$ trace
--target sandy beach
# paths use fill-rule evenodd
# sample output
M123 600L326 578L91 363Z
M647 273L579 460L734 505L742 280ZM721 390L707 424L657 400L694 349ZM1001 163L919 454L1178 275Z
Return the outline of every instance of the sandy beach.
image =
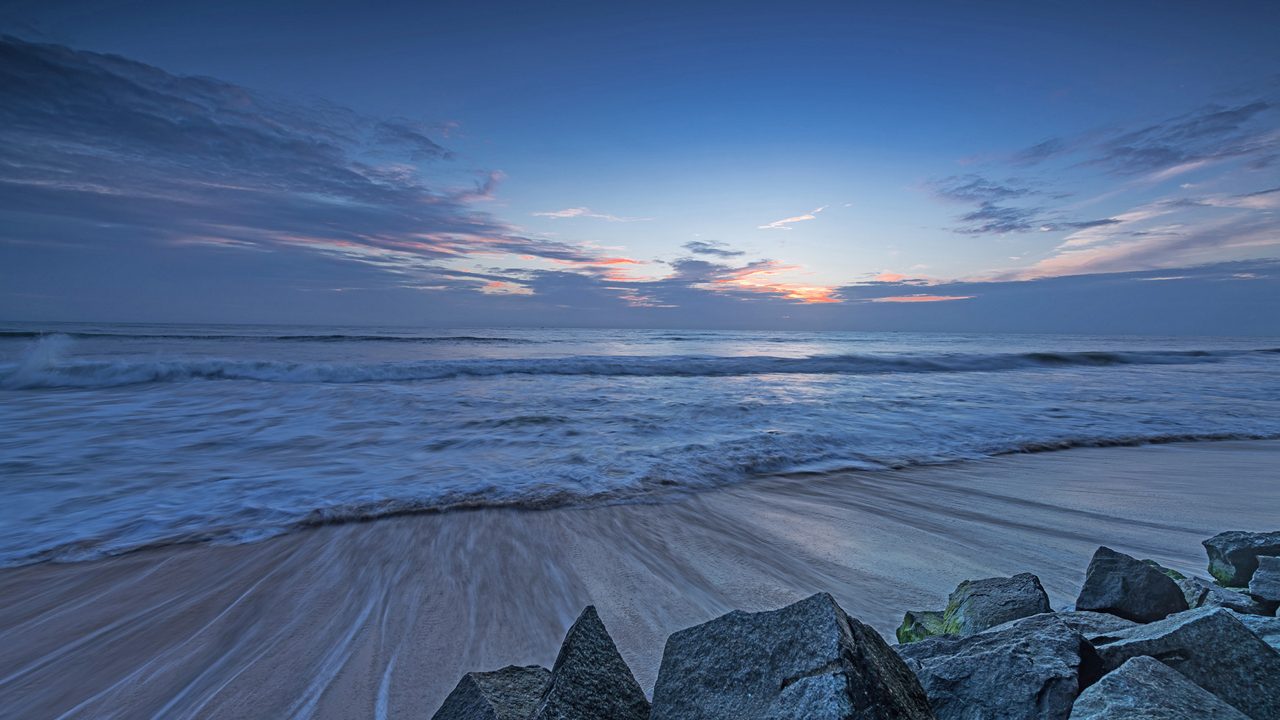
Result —
M1201 540L1223 529L1273 530L1280 503L1280 441L1233 441L1064 451L897 471L779 477L659 502L543 511L485 510L409 516L315 529L241 546L192 545L145 551L96 562L36 565L0 571L0 707L9 718L429 717L463 672L515 663L551 665L564 630L586 603L595 604L641 684L651 691L666 634L733 609L771 609L821 589L833 593L847 611L890 637L904 610L940 607L956 582L1029 570L1039 575L1056 609L1072 603L1092 551L1101 543L1185 572L1205 573Z

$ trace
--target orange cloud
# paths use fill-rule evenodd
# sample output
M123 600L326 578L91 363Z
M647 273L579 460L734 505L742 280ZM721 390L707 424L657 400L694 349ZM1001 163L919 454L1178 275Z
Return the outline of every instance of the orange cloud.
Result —
M774 279L777 275L800 270L800 266L787 266L771 261L731 271L729 276L715 280L715 284L732 286L735 288L748 291L779 295L787 299L796 300L806 304L827 303L837 303L841 300L835 296L836 288L829 286L818 286L778 281Z

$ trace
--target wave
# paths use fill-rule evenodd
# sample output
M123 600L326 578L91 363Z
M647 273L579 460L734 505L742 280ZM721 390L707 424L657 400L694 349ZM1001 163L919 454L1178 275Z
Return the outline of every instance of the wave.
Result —
M22 362L0 366L0 387L11 389L86 388L201 380L231 380L292 383L347 383L402 382L511 375L629 377L717 377L786 374L849 375L949 372L992 372L1045 368L1215 363L1238 357L1280 354L1280 349L1235 350L1051 352L987 354L834 355L793 358L770 356L578 356L549 358L440 360L387 363L344 364L191 358L105 361L63 361L47 352L36 353Z
M112 339L244 341L314 342L323 343L356 342L422 343L478 343L524 344L539 342L533 339L523 338L465 335L439 336L419 336L360 334L289 334L279 335L257 334L222 334L218 333L196 334L91 332L0 331L0 338L40 340L60 336L76 339Z
M131 543L110 532L70 542L56 543L37 550L0 553L0 567L14 567L45 562L78 562L179 545L202 544L244 544L323 526L370 522L397 517L485 509L540 510L619 503L656 502L675 493L696 493L734 484L750 478L702 475L696 482L674 484L668 481L657 480L633 486L588 490L550 483L515 494L494 493L490 487L421 497L391 497L341 502L280 512L273 520L244 518L221 518L223 524L212 522L205 526ZM1280 440L1280 433L1210 433L1142 434L1082 437L1043 441L1012 442L949 458L906 458L849 464L831 464L822 469L749 473L757 479L771 477L795 477L871 471L899 470L951 464L1017 454L1034 454L1084 448L1126 447L1196 442Z

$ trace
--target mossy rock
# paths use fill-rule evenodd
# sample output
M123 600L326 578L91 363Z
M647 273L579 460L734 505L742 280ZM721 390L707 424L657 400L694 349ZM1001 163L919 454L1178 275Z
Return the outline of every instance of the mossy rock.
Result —
M943 613L939 611L909 611L904 614L904 619L901 625L896 629L896 636L899 643L904 644L943 634Z
M1175 581L1185 580L1186 576L1175 570L1164 567L1155 561L1150 559L1145 559L1140 561L1154 568Z

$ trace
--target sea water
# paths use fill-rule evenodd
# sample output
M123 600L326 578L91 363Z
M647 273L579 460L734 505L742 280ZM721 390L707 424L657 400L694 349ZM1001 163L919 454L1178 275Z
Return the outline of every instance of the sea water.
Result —
M777 474L868 469L951 462L1000 454L1085 446L1182 440L1280 437L1280 338L1186 338L811 332L517 329L428 330L404 328L11 324L0 324L0 565L87 559L149 546L198 541L247 542L315 524L478 506L543 507L596 502L643 502Z

